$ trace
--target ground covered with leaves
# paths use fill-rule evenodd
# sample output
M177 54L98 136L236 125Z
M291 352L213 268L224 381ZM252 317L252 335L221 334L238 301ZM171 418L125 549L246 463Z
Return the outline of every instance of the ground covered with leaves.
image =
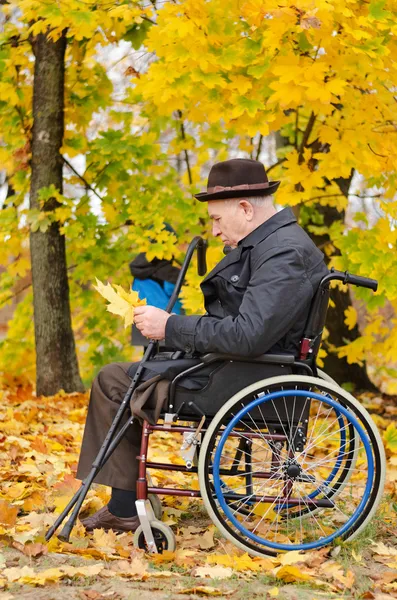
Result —
M42 600L60 599L105 600L192 598L211 596L223 598L270 598L305 600L325 598L361 598L379 600L397 597L397 554L396 529L397 491L397 403L395 398L367 395L360 398L371 412L384 440L388 461L388 469L385 496L378 513L366 530L353 542L302 554L293 550L276 558L252 558L221 537L208 517L200 500L184 498L167 498L163 500L164 511L163 520L174 529L177 539L177 551L151 556L134 547L132 534L117 535L100 529L88 535L78 522L68 544L53 537L47 545L44 538L45 532L79 486L73 475L76 468L88 401L87 394L62 394L49 398L36 398L31 388L12 384L1 390L0 479L0 600L19 598ZM179 439L161 431L152 436L151 449L152 457L181 462L178 452ZM163 471L154 473L154 480L167 488L174 485L198 488L198 482L182 474ZM94 485L83 506L83 515L95 512L108 501L108 488Z

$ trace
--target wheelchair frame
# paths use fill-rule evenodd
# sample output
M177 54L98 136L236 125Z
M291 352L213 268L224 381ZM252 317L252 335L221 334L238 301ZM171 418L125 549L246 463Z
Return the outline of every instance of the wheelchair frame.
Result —
M358 402L352 399L316 367L316 357L319 349L329 301L329 281L337 280L377 291L377 281L333 270L321 281L312 303L301 343L299 360L292 355L275 355L267 354L254 358L212 353L203 356L200 363L178 374L170 384L168 408L162 425L152 425L147 420L143 423L136 494L136 505L141 524L134 537L138 546L155 553L165 548L174 550L175 540L171 529L159 521L161 507L156 495L203 497L210 516L225 535L241 548L256 555L275 554L274 550L305 549L326 545L320 541L291 546L275 543L271 539L259 543L266 545L264 550L258 543L258 537L235 519L235 514L251 515L250 507L255 502L274 502L273 497L254 493L253 473L256 479L271 480L275 472L282 472L285 500L275 504L276 511L282 515L290 510L298 521L308 515L312 517L321 509L335 508L335 499L348 483L351 466L355 468L358 452L357 427L370 463L375 459L380 467L370 486L373 499L370 508L361 508L367 512L365 523L371 517L380 499L379 489L383 488L382 475L382 451L373 424L369 424L369 436L376 451L369 451L365 433L354 415ZM339 424L343 424L338 459L342 463L341 451L347 447L346 434L349 438L345 470L334 485L333 481L340 466L332 468L324 487L331 486L332 493L319 488L314 493L295 499L291 496L294 481L313 484L313 475L298 472L298 463L291 453L302 451L307 438L308 416L292 427L293 437L288 440L283 424L272 432L263 417L268 433L248 431L242 417L235 432L226 421L222 429L220 445L233 444L236 438L240 438L236 452L238 464L227 471L220 466L219 450L215 452L215 460L209 465L207 455L206 474L192 463L205 432L204 445L208 450L209 429L214 436L213 422L219 423L218 413L226 414L223 406L208 424L206 416L194 402L189 403L196 416L183 417L181 405L178 412L173 412L175 394L179 380L211 363L224 361L287 365L306 374L269 378L246 387L224 404L233 407L236 398L248 390L256 391L260 383L266 389L268 381L275 382L283 391L259 393L255 401L240 409L250 415L249 407L274 404L274 397L283 398L288 419L288 411L285 398L291 396L295 402L300 395L306 406L309 396L308 411L312 402L328 403L335 413ZM151 340L88 476L46 535L48 541L69 513L70 517L58 537L63 540L68 541L82 504L96 475L114 451L134 420L132 415L117 432L134 390L138 384L145 362L150 359L157 343ZM149 436L155 431L174 432L184 435L185 466L148 461ZM151 485L148 469L168 470L200 475L200 490L163 488ZM195 237L190 244L172 296L167 307L170 313L178 296L193 253L197 247L199 275L204 275L206 271L205 257L206 243L201 237ZM251 447L259 437L271 452L270 471L248 472L248 464L253 468ZM249 507L240 506L232 513L229 507L241 501L241 496L224 484L220 476L234 476L244 477ZM324 382L321 394L297 388L302 385L318 387L320 380ZM195 427L173 425L178 419L199 424ZM368 421L369 416L364 409L359 409L359 419ZM208 485L209 473L213 473L218 470L218 478ZM341 404L332 400L332 394L343 395ZM247 471L239 471L239 465L243 456ZM288 451L282 464L281 451L284 444ZM296 387L292 391L282 386L290 381ZM232 413L232 423L238 418ZM225 514L229 522L222 520ZM329 541L325 534L322 540Z

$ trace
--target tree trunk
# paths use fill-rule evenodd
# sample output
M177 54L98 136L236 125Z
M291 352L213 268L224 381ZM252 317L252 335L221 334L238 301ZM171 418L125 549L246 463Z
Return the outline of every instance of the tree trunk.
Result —
M71 320L65 246L65 237L60 233L58 223L53 223L45 232L37 231L30 233L30 241L34 304L34 321L37 375L36 379L37 395L52 395L62 389L68 392L84 390L79 373ZM64 61L66 45L66 37L64 33L56 43L49 40L45 34L39 34L32 42L35 59L33 97L32 166L30 196L30 207L36 209L40 207L38 196L40 189L53 185L62 193L62 159L60 153L64 130ZM56 199L49 199L42 208L47 211L55 210L57 204Z
M332 289L331 298L336 306L328 308L326 325L329 333L328 342L336 347L341 346L358 338L360 333L357 325L350 331L344 322L344 311L352 305L349 291L347 287L345 291L338 288ZM354 388L360 390L378 391L368 376L365 363L361 365L357 364L348 364L346 358L338 358L335 353L329 352L324 361L324 370L340 384L347 383L353 384ZM345 215L334 207L317 205L317 210L324 216L324 223L328 228L335 221L344 221ZM339 178L335 180L342 193L347 197L354 172L352 171L349 178ZM289 139L276 132L276 147L280 148L286 145L290 145ZM309 234L318 247L330 239L328 235L320 236ZM327 151L327 147L321 147L315 142L310 143L316 145L315 152ZM295 216L299 219L299 206L293 207Z
M342 346L360 337L360 333L357 325L350 331L344 322L345 316L344 311L352 305L349 286L342 288L336 287L331 290L331 299L336 306L330 306L328 310L326 324L329 334L327 341L333 346L337 347ZM333 351L329 351L324 361L324 370L340 384L345 383L352 383L355 389L360 390L377 391L377 389L370 380L367 373L365 362L361 365L357 363L349 364L344 357L340 358ZM336 208L328 206L318 206L318 211L324 216L324 224L328 227L335 221L344 221L344 212L340 212ZM323 244L329 240L329 235L319 237L311 235L312 239L319 245ZM347 180L342 181L336 180L342 192L346 195L349 185L346 190Z

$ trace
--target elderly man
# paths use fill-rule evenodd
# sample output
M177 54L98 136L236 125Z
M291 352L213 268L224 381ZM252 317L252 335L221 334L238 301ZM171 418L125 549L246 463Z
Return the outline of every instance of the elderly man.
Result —
M207 202L213 235L219 237L231 250L207 276L201 285L207 312L204 316L171 315L153 306L143 306L135 308L135 322L142 334L149 339L165 340L166 346L181 350L190 355L218 352L249 357L254 357L267 352L293 354L297 356L312 298L322 277L328 273L321 253L297 223L289 207L277 213L271 196L278 188L280 182L269 182L262 164L258 161L243 159L233 159L213 165L209 175L207 191L196 195L197 200ZM134 422L116 450L97 476L95 481L112 487L112 495L109 504L83 522L87 530L101 528L119 531L135 531L139 524L135 506L135 489L141 433L139 422ZM82 479L86 476L137 369L137 363L116 363L104 367L94 380L77 476ZM212 378L217 386L212 396L219 399L226 381L232 374L219 370L219 366L209 368L199 377L183 382L189 390L205 386L212 371ZM148 361L146 378L159 373L159 364ZM271 376L276 367L267 364L267 374ZM243 376L237 380L239 385L243 382Z

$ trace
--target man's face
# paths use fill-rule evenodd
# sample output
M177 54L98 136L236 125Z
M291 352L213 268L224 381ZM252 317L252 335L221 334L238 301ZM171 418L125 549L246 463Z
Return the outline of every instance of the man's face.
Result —
M224 244L229 246L236 247L239 241L247 235L248 231L248 224L246 210L246 202L229 202L226 200L213 200L207 202L209 216L212 222L212 232L215 237L220 237Z

